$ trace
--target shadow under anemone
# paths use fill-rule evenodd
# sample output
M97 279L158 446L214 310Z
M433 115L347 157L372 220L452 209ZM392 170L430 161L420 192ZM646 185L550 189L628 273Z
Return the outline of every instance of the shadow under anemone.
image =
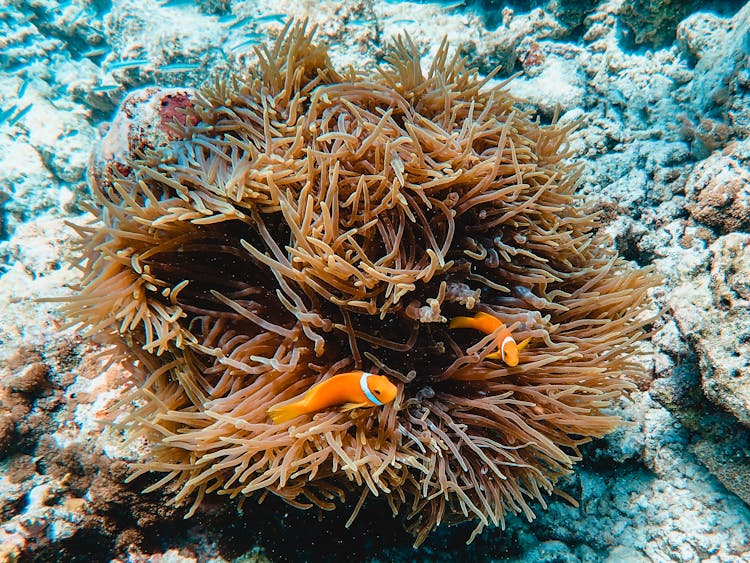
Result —
M396 39L385 66L373 75L337 71L304 24L289 24L273 46L258 48L258 68L224 77L186 103L179 135L167 147L135 153L121 173L92 175L96 223L80 227L82 283L65 310L101 340L116 345L117 357L132 370L136 391L120 405L130 437L146 436L151 458L134 465L134 476L149 472L164 474L150 489L169 488L174 504L191 503L190 516L208 492L240 497L272 493L297 506L334 510L348 492L357 500L353 518L369 496L383 497L420 544L437 524L474 520L477 534L487 525L502 525L508 511L533 517L532 505L545 499L579 458L578 445L615 429L619 420L600 411L633 388L628 376L639 376L644 368L632 358L649 322L647 290L660 282L650 269L631 269L598 231L597 216L574 193L577 171L565 162L570 125L541 126L500 86L478 76L462 56L441 45L428 71L423 71L416 45L409 38ZM389 376L399 389L396 400L382 407L325 411L273 425L267 409L342 371L360 369ZM493 337L448 329L448 319L482 310L501 319L518 339L532 338L515 368L485 357L496 350Z

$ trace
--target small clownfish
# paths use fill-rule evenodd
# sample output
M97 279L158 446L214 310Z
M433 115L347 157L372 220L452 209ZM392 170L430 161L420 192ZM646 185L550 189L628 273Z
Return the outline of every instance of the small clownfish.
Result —
M490 334L500 329L496 337L496 341L499 351L486 356L487 359L501 359L507 366L512 367L517 366L519 362L519 354L528 344L531 338L527 338L519 344L517 344L511 333L497 317L483 312L479 312L473 317L456 317L451 320L449 328L468 328L480 330L486 334Z
M334 406L343 405L342 410L349 410L362 407L380 406L393 400L396 396L398 389L387 377L357 370L336 375L313 386L306 392L302 398L293 402L274 406L268 410L268 414L275 424L287 421L303 414L318 412Z

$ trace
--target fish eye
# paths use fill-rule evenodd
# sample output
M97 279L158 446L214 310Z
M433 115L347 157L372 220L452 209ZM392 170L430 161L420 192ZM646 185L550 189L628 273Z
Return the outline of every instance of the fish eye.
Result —
M381 391L380 393L380 390L375 390L374 393L378 395L380 395Z

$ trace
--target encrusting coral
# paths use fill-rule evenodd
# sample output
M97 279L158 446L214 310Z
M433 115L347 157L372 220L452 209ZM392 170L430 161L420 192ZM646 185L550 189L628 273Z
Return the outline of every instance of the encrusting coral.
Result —
M566 161L569 126L539 124L499 86L493 86L443 44L425 73L416 47L408 38L396 40L386 65L373 75L336 70L304 24L290 24L271 48L258 48L258 68L223 78L197 94L178 139L167 148L134 155L126 174L93 183L95 223L80 227L82 282L65 311L114 348L133 373L134 393L120 405L132 437L146 436L152 457L135 466L135 475L153 471L164 475L149 489L170 488L177 504L192 502L191 515L207 492L239 496L276 494L295 506L333 509L354 492L354 517L369 496L384 497L420 543L438 523L475 520L477 533L486 525L502 525L508 511L533 516L531 503L541 503L579 458L578 445L612 430L619 420L600 411L633 387L628 378L644 369L632 357L649 324L647 290L659 282L649 269L632 270L597 232L597 217L574 193L576 173ZM338 373L355 369L386 375L399 388L395 401L379 407L344 411L333 408L274 425L266 411ZM485 357L498 351L492 335L449 328L449 319L481 311L499 317L518 340L531 338L515 368Z

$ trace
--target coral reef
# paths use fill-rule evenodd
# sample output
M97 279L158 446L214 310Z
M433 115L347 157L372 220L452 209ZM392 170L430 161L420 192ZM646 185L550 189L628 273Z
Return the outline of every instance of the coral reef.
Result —
M741 246L747 221L743 206L750 118L747 58L748 8L735 0L708 3L678 24L676 43L635 45L622 15L626 3L616 0L585 5L575 1L516 0L485 10L478 3L340 0L277 0L184 2L16 0L0 9L0 304L0 560L227 561L270 559L277 561L513 561L703 561L714 563L750 560L750 514L747 489L750 430L737 418L743 414L745 336L749 329L742 280L747 278ZM125 464L110 461L144 459L149 450L142 439L122 448L122 434L98 423L102 412L128 392L121 367L102 368L101 350L62 328L58 308L35 298L67 294L78 275L64 260L75 234L59 218L82 224L92 219L76 203L89 197L83 173L91 146L124 98L150 84L142 100L121 110L120 140L110 126L110 163L129 173L125 160L147 147L166 151L177 137L160 114L178 116L209 72L257 65L252 46L277 37L285 16L315 20L335 68L376 69L394 38L407 30L417 41L424 65L430 65L444 36L486 74L501 64L500 79L519 73L505 88L546 124L560 107L559 126L579 121L576 133L569 137L572 158L584 165L577 193L590 199L620 255L641 265L654 264L667 283L653 295L668 308L663 327L637 360L646 368L633 376L638 389L607 411L631 422L581 448L576 471L556 484L581 503L553 502L530 523L523 515L507 515L505 531L487 530L465 546L472 524L439 528L416 550L385 502L367 502L347 531L341 532L353 506L322 515L293 509L272 494L260 505L208 494L192 519L183 522L184 510L164 506L164 491L139 492L159 477L148 474L124 486ZM631 24L637 32L676 16L663 12ZM469 344L478 341L478 333L448 332ZM733 188L729 198L722 197L724 182ZM442 312L422 305L426 316Z
M411 40L397 39L384 67L373 75L333 69L324 46L313 42L304 25L292 25L271 47L258 49L259 69L223 77L213 86L182 97L170 132L177 138L161 147L142 147L124 161L112 151L109 166L93 175L96 223L80 227L82 281L66 312L104 342L115 345L115 356L131 369L136 390L121 405L131 438L147 437L152 458L136 465L136 474L165 473L147 489L171 488L176 505L192 501L191 515L208 492L239 496L276 494L295 506L334 509L345 493L355 490L355 515L369 496L383 496L420 542L440 522L476 521L475 534L486 525L503 525L508 511L533 517L532 500L541 503L580 457L579 445L616 427L619 419L601 411L633 386L628 377L639 377L644 367L631 358L649 323L647 290L659 282L649 269L631 270L598 232L598 216L574 195L576 171L565 162L570 124L541 126L499 86L491 86L443 43L426 73ZM268 408L349 367L387 374L400 388L396 401L381 408L342 412L332 410L273 426L267 418ZM532 338L517 368L486 359L494 350L491 338L447 330L446 320L468 311L485 311L502 319L519 339Z

